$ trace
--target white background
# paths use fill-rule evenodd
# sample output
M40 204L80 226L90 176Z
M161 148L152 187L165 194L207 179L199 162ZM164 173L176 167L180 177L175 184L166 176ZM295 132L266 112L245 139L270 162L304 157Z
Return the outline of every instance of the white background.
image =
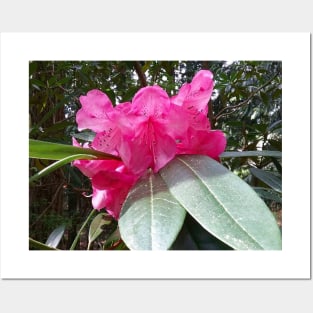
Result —
M310 278L310 216L309 203L299 206L299 192L304 195L309 193L309 180L303 182L295 198L295 179L283 179L283 251L210 251L192 252L188 251L154 252L110 252L64 251L57 253L49 251L28 251L28 191L27 170L28 140L27 136L28 118L28 72L29 60L125 60L148 60L155 59L170 60L193 59L226 60L281 60L283 65L283 160L284 170L283 177L287 178L307 169L310 157L302 152L301 161L294 165L299 152L298 147L305 147L307 139L301 134L310 132L309 123L301 122L301 126L288 128L290 124L294 124L296 112L309 113L309 92L299 92L299 90L309 90L309 34L251 33L232 34L202 33L165 33L109 34L99 33L87 34L69 33L65 34L53 33L11 34L5 32L2 36L2 98L3 133L2 144L5 150L10 146L10 153L3 153L1 165L14 164L14 170L9 166L4 166L1 171L5 178L9 179L14 171L18 176L17 189L6 183L2 185L2 191L5 201L1 213L1 245L2 251L1 274L3 278ZM91 264L113 264L117 270L100 270ZM183 42L188 43L183 50L174 46L169 50L162 48L171 46L173 42ZM18 122L14 114L14 122L9 118L13 111L18 112ZM297 48L297 53L289 48L291 41ZM250 43L243 50L246 41ZM24 266L19 266L22 259ZM211 49L212 42L216 48Z
M65 305L80 312L94 309L113 309L153 311L167 310L186 311L198 309L220 311L260 312L278 310L310 312L312 308L312 281L294 280L174 280L155 281L121 280L23 280L13 281L1 280L0 306L13 312L27 308L35 312L54 312ZM274 255L272 259L259 262L255 256L249 255L232 258L227 254L224 259L205 260L221 269L222 265L226 275L256 275L267 277L273 274L282 277L307 277L309 261L310 183L310 93L309 34L278 34L286 39L269 41L270 33L259 34L268 43L262 45L263 40L254 40L256 34L242 34L242 41L232 43L235 34L214 34L224 40L206 42L205 59L257 59L258 53L262 59L272 59L277 52L277 59L283 60L283 107L284 193L284 216L283 256ZM44 30L48 24L48 31L67 29L71 31L159 30L188 31L284 31L309 31L309 10L298 1L295 8L288 5L284 9L280 5L268 7L264 1L258 9L252 7L249 11L235 10L232 3L225 7L222 0L219 8L181 6L185 9L176 12L163 10L166 18L160 14L161 8L153 6L156 13L148 22L145 14L132 14L132 20L124 22L129 10L121 15L113 14L109 5L99 9L95 6L89 11L77 3L81 16L77 16L74 11L72 20L61 20L58 12L63 12L58 3L39 15L35 8L38 1L26 2L31 9L29 13L11 1L7 12L1 9L0 27L2 31ZM10 268L9 261L16 269L10 272L19 277L23 272L34 276L34 269L27 268L29 264L25 226L25 212L28 208L26 188L28 172L23 161L28 148L27 117L28 112L27 99L28 88L25 84L28 78L25 64L8 74L4 69L3 60L5 46L2 39L1 47L1 277ZM103 269L112 274L122 269L122 274L132 275L149 271L164 276L173 265L180 276L182 268L180 262L187 262L189 267L184 268L186 275L198 272L194 267L195 258L177 258L179 262L169 261L169 265L158 256L138 270L136 257L130 262L125 258L122 265L114 260L92 258L91 262L78 254L63 269L58 262L50 258L40 257L42 262L36 270L36 274L48 271L52 275L68 270L76 275L77 265L83 259L87 276L100 268L103 277ZM9 52L19 65L27 59L30 53L33 59L40 57L40 52L33 50L40 45L45 51L47 59L68 58L66 54L79 58L90 49L89 55L94 53L95 59L106 59L109 50L102 48L105 43L80 41L81 35L77 34L75 40L62 49L59 34L55 34L56 41L40 41L36 43L19 39L18 50ZM162 52L167 60L173 52L173 59L178 59L181 52L199 53L201 45L197 40L177 40L174 34L169 45L159 44L155 52L160 60ZM133 49L138 60L149 48L146 38L134 45L124 43L121 52L115 54L113 59L130 58ZM7 235L9 219L13 217L14 232L10 226L10 236L17 244L15 252L7 250L3 240ZM8 81L19 81L13 91L8 86ZM206 276L212 274L221 276L208 266ZM11 253L10 260L5 262L5 250ZM244 268L239 264L246 259L250 264ZM14 119L10 119L10 111L16 109ZM9 130L14 139L5 140ZM4 152L7 147L11 148L10 157ZM303 47L295 37L304 39ZM10 110L7 99L10 89ZM18 185L14 192L8 187ZM186 23L186 16L194 19ZM205 262L200 259L200 269ZM125 41L131 34L124 34ZM14 157L17 149L20 157ZM3 214L11 209L13 213Z

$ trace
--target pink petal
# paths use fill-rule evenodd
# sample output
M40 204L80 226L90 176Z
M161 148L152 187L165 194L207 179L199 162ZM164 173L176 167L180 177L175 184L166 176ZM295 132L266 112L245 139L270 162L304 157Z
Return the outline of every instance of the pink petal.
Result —
M164 125L159 126L164 129L165 132L175 140L180 139L185 136L186 132L190 125L190 118L189 113L180 106L172 104L168 114L164 120L163 121L159 121L160 125L162 122Z
M158 118L166 115L170 107L170 100L167 94L161 87L157 86L149 86L140 89L135 95L132 102L134 112L140 115L148 117L154 117Z
M73 160L73 165L79 169L84 175L91 178L95 175L100 171L111 170L116 168L122 164L124 164L120 161L116 160L75 160L74 162Z
M105 190L99 190L95 188L93 188L92 203L94 209L99 210L103 209L106 205L107 199L107 193L109 193Z
M167 134L162 127L162 124L158 123L155 120L153 127L154 139L151 143L151 148L153 163L151 167L156 174L159 170L163 167L175 157L176 151L176 143L175 139Z
M127 186L127 184L121 188L105 189L104 190L98 189L94 186L93 185L93 190L92 203L94 208L98 210L103 209L103 208L116 219L118 219L123 204L132 185L128 184Z
M174 158L176 150L176 144L175 139L166 133L163 122L153 118L149 118L148 120L137 125L137 129L136 136L126 144L124 144L124 151L120 150L120 155L128 168L135 173L140 175L145 172L148 168L152 168L154 172L156 172Z
M101 91L99 90L94 89L94 90L89 91L86 96L80 96L79 100L80 100L82 107L83 110L90 116L97 118L102 118L107 116L107 112L109 112L113 109L111 101L107 95Z
M118 147L121 141L121 135L119 129L114 125L113 125L106 131L97 133L91 145L93 149L104 152L116 155L118 155Z
M80 100L82 107L76 114L76 119L78 126L78 130L90 129L96 132L100 132L106 130L104 129L109 128L111 123L110 116L114 111L110 99L104 93L99 90L92 90L87 93L86 97L81 95Z
M191 84L191 88L190 92L206 91L205 90L212 92L213 90L214 84L213 75L211 71L207 70L201 70L199 71L198 71L192 80Z
M123 173L115 171L101 171L97 173L92 177L92 184L95 188L103 190L106 189L126 188L126 186L131 186L136 180L137 178L138 177L130 173Z
M189 84L184 84L180 89L177 95L171 98L171 102L177 105L182 106L192 115L196 115L200 113L207 116L208 110L208 103L211 97L214 85L213 75L210 71L206 70L202 70L197 73Z
M142 143L140 137L136 137L129 141L124 141L120 148L119 152L121 157L127 168L137 175L141 175L151 166L152 162L152 157L148 145Z
M190 84L186 83L182 85L182 86L179 90L178 94L174 96L171 97L171 103L176 104L174 105L182 106L186 97L187 97L189 93L191 88Z
M199 154L206 155L218 160L220 154L225 150L226 146L226 138L223 132L219 130L213 130L209 131L201 130L190 129L188 133L188 137L183 141L177 145L177 154Z
M79 168L82 173L86 176L88 177L92 177L98 173L100 171L104 171L108 170L110 171L115 170L124 164L122 163L124 162L117 160L76 160L72 162L75 167ZM75 138L72 138L73 145L76 146L81 146L77 141Z

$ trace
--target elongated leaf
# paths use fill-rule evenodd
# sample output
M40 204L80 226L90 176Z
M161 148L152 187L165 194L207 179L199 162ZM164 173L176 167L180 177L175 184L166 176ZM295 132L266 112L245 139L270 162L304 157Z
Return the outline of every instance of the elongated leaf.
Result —
M60 144L42 141L30 139L29 142L29 158L37 158L54 160L58 160L74 155L78 155L78 154L82 155L81 159L84 159L83 155L86 155L86 159L90 159L90 155L96 156L99 159L115 159L120 160L120 158L116 156L95 150L91 149L82 148L69 145Z
M221 154L220 157L223 158L245 157L256 157L260 156L267 157L282 158L282 153L279 151L270 151L264 150L262 151L227 151Z
M45 244L50 247L56 248L58 245L64 233L65 229L65 225L61 225L52 232L49 236Z
M131 190L123 206L119 222L119 226L122 239L131 250L164 250L169 249L177 236L183 224L186 213L184 209L170 193L167 186L162 179L159 174L150 173L138 182Z
M66 164L78 159L96 159L97 157L92 155L80 154L76 155L72 155L58 161L46 167L42 170L34 175L29 179L30 184L31 183L47 175L61 167L65 165Z
M172 194L181 204L206 230L231 247L239 250L258 249L281 249L281 234L275 220L273 215L265 204L250 186L233 173L229 171L219 163L209 157L198 155L186 155L182 156L178 156L160 171L161 176L168 186Z
M269 172L256 168L250 168L250 171L252 175L253 175L262 181L270 187L274 189L276 191L281 193L282 191L282 183L281 178L274 175L273 173Z
M95 240L96 240L99 235L104 231L103 226L106 225L110 224L112 222L111 218L108 217L108 214L104 213L99 213L93 220L90 225L89 229L88 240L88 246Z
M36 250L58 250L58 249L51 247L48 246L42 243L31 238L29 238L29 248L32 248Z
M281 194L277 192L272 189L260 187L253 187L253 188L258 194L261 198L268 200L271 200L280 203L282 202Z

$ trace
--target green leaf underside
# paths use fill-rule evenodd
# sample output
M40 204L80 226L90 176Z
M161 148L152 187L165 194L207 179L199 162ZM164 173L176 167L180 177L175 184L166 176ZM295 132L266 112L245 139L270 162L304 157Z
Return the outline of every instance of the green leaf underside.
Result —
M29 158L36 158L54 160L58 160L74 155L82 155L80 159L84 159L84 154L88 160L90 155L96 156L99 159L115 159L120 160L120 158L116 156L95 150L91 149L76 147L74 146L61 144L42 141L37 140L29 139Z
M89 244L90 244L95 240L97 239L99 235L103 232L103 226L111 223L111 219L107 219L108 214L104 213L99 213L93 220L90 225L89 229L88 240Z
M62 226L57 227L49 236L45 244L50 247L56 248L58 245L64 233L65 229L65 225L60 225Z
M176 238L184 222L186 211L171 194L166 185L159 174L148 173L146 176L139 180L135 186L131 190L123 206L119 222L119 226L122 239L131 250L165 250L169 249Z
M257 156L267 157L282 158L282 153L279 151L268 151L264 150L262 151L227 151L221 154L220 157L223 158L243 157L259 157Z
M219 163L209 157L198 155L185 155L177 157L160 171L160 175L168 186L172 194L189 213L208 231L219 239L235 249L242 250L246 250L250 249L257 250L263 249L270 250L281 250L281 234L274 217L268 208L251 187L237 176L228 170Z
M262 181L267 185L276 191L280 193L282 192L282 185L281 178L274 175L273 173L269 172L256 168L250 168L250 170L251 174Z

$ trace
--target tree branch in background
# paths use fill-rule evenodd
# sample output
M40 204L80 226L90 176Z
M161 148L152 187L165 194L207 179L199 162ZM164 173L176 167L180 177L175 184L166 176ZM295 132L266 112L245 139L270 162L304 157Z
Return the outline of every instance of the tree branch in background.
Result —
M251 93L247 99L243 101L236 105L226 107L221 110L216 116L214 122L215 122L223 116L225 116L231 114L236 110L241 107L247 104L257 93L268 85L277 77L279 73L277 72L273 77L261 86L258 89ZM223 113L227 110L233 110L230 112Z
M142 68L139 61L135 61L134 63L134 67L136 72L138 76L142 87L148 86L147 85L146 77L142 70Z

